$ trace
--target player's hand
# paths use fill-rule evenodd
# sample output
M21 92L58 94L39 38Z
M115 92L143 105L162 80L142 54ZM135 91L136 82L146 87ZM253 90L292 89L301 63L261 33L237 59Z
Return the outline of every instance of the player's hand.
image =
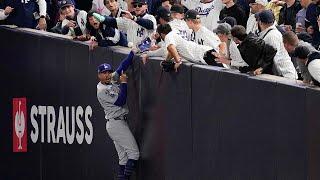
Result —
M149 49L149 51L154 51L160 48L160 46L156 45L152 45Z
M103 16L97 13L93 13L93 15L97 21L98 20L100 22L104 22L106 18Z
M37 25L38 29L42 30L46 30L47 27L46 20L45 18L40 18L38 23L38 27Z
M15 9L9 6L7 6L4 10L4 14L7 16Z
M320 14L317 19L317 21L319 29L320 29Z
M146 54L142 54L141 56L143 64L145 65L148 60L148 55Z
M216 57L215 61L217 61L217 62L229 65L231 62L228 58L221 54L216 52L212 52L212 54Z
M122 17L132 20L133 20L134 16L128 11L121 11L124 12L123 16Z
M179 66L183 63L180 61L179 63L175 63L174 66L175 72L179 72L178 71Z
M262 74L263 69L261 67L257 69L253 72L254 75L258 75Z
M76 26L76 22L72 20L71 20L65 25L68 27L75 27Z
M128 79L126 74L122 71L122 72L119 79L120 83L127 83L127 79Z

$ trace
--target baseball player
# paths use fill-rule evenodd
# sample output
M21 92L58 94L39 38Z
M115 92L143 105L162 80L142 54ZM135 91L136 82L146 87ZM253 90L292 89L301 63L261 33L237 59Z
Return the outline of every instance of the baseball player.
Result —
M209 29L211 31L217 27L218 25L220 11L224 8L225 5L223 4L221 0L182 0L181 2L188 10L192 9L197 10L201 18L201 21L205 27Z
M217 51L219 51L221 42L218 36L214 33L206 28L207 27L202 26L200 17L199 13L195 10L189 10L186 12L185 19L186 23L191 30L192 28L191 40L201 45L204 45L209 46L213 48Z
M124 12L122 16L123 17L118 18L106 17L96 13L93 15L101 22L106 21L106 23L113 27L117 28L121 31L126 33L127 35L127 39L129 43L132 42L134 46L135 45L139 44L145 39L150 36L155 32L156 26L156 20L154 16L149 14L147 14L147 5L145 0L133 0L132 3L134 10L134 14L132 14L128 11L122 11Z
M79 10L75 9L73 2L70 0L63 0L58 2L60 9L62 12L62 14L66 16L66 20L65 18L62 22L62 34L66 34L72 36L80 36L86 34L86 30L87 16L87 12L82 10Z
M181 58L182 58L190 62L198 64L204 64L218 66L222 66L222 63L218 64L215 60L215 56L212 54L216 51L211 47L203 45L200 45L194 42L185 40L180 36L174 32L172 30L169 24L158 25L157 31L160 35L162 40L164 40L165 44L165 46L168 50L168 54L167 58L168 60L173 58L176 64L175 63L175 67L176 71L177 69L180 65L182 63Z
M98 100L103 108L105 113L105 118L107 121L106 125L106 129L110 137L113 141L119 158L119 165L118 180L128 180L134 171L136 167L137 161L139 158L139 150L135 139L130 130L126 121L128 112L128 109L126 105L127 93L127 77L124 73L132 63L134 55L132 50L129 55L124 59L115 72L110 65L105 63L98 66L98 77L100 81L97 86L97 96ZM120 85L116 82L119 81Z

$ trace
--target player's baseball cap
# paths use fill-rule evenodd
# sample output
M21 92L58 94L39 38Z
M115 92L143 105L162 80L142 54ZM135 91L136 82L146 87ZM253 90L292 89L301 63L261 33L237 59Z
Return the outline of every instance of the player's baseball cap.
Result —
M165 20L166 21L170 21L171 14L170 11L163 7L159 7L158 11L157 12L156 19L159 20L161 18Z
M112 72L113 70L111 65L106 63L104 63L98 66L98 73L106 72L107 71Z
M222 24L219 24L217 28L213 30L214 33L219 34L224 34L229 35L231 32L231 26L229 24L225 23L220 23Z
M170 10L172 14L173 13L178 13L183 14L184 13L184 9L183 6L179 5L173 5Z
M130 3L133 4L147 4L146 0L134 0Z
M256 14L255 13L255 17L257 21L262 21L260 22L270 24L274 23L275 19L275 17L272 11L270 10L264 10L260 12Z
M60 0L62 1L58 1L58 5L60 9L64 8L65 7L74 5L74 3L70 0Z
M228 24L232 27L236 25L237 25L237 21L234 17L228 16L223 19L217 22L220 23L227 23Z
M185 19L200 19L200 17L199 13L195 10L188 10L185 14Z

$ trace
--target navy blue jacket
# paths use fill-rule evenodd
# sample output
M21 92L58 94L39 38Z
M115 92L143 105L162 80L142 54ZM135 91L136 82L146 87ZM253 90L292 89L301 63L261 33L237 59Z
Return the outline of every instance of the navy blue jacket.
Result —
M39 8L37 3L36 0L4 0L1 4L0 8L3 9L8 6L9 6L15 9L10 13L10 14L5 21L5 24L13 24L18 26L19 27L34 28L37 26L37 22L34 17L34 12L39 12Z

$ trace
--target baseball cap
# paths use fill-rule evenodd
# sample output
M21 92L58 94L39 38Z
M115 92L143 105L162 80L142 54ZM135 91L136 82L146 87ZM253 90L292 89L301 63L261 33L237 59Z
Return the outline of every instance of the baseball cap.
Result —
M188 10L185 14L185 19L200 19L200 17L199 13L195 10Z
M147 4L146 0L134 0L130 3L133 4Z
M113 70L110 64L104 63L98 66L98 73L100 73L108 71L113 71Z
M183 14L184 13L184 9L183 6L179 5L173 5L170 10L172 13L178 13Z
M217 22L220 23L227 23L228 24L232 27L236 25L237 25L237 21L234 17L228 16L223 19Z
M159 9L158 9L156 18L159 19L161 18L167 21L169 21L171 16L171 15L170 11L163 7L159 7Z
M264 10L256 14L255 15L255 16L257 20L257 21L261 21L263 23L267 23L269 24L274 23L275 18L273 12L269 10Z
M217 28L213 30L214 33L219 34L224 34L229 35L231 32L231 26L229 24L225 23L220 23L222 24L219 24Z
M73 1L69 0L60 0L62 1L58 1L58 5L60 9L61 9L67 6L71 6L74 5Z
M308 48L305 46L300 45L296 47L294 53L293 52L293 57L298 57L296 58L304 59L308 58L308 56L310 52L309 48Z

